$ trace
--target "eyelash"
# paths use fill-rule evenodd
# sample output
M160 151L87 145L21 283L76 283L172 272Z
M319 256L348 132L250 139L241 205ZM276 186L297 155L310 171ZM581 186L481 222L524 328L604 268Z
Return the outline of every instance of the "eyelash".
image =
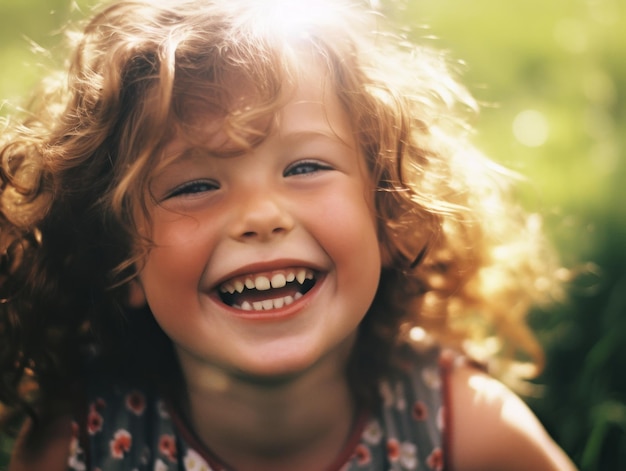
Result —
M284 177L293 176L305 175L319 171L332 170L332 167L321 163L317 161L300 161L290 166L284 171L283 175ZM302 171L306 166L306 171ZM299 170L296 173L295 170Z
M219 189L219 185L215 183L208 181L199 180L186 183L176 188L167 195L166 199L177 197L190 195Z

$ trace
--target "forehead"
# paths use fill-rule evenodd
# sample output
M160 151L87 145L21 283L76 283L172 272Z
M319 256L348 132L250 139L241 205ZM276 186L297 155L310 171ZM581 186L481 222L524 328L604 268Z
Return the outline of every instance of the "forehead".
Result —
M336 92L332 77L325 67L317 64L300 73L286 84L273 106L256 109L257 100L250 88L235 81L231 92L234 108L227 113L219 113L208 111L197 113L194 122L190 128L180 128L173 138L167 143L162 154L166 159L179 155L189 148L204 148L217 155L227 156L244 152L258 145L271 135L280 137L315 134L339 140L353 147L353 129L349 116Z
M346 139L352 136L352 125L347 112L344 108L336 92L330 74L323 72L319 66L317 71L310 73L305 77L300 77L284 107L276 114L276 130L278 134L283 133L312 132L328 133Z

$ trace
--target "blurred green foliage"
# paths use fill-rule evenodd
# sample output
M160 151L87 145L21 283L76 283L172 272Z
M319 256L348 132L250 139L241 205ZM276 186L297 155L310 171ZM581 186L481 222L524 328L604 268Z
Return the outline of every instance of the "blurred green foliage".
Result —
M548 365L537 383L543 393L527 400L552 435L584 471L626 470L626 333L626 154L626 34L625 1L615 0L415 0L399 3L407 9L396 16L412 26L411 38L422 39L449 51L452 57L464 59L463 79L484 106L477 120L476 142L497 160L529 177L521 192L528 208L544 213L547 231L574 278L568 287L568 299L548 312L535 311L530 319L546 350ZM415 29L416 23L430 26Z
M549 365L538 380L542 394L526 399L553 436L583 471L626 470L626 351L626 155L626 37L625 2L619 0L388 0L393 6L389 14L399 24L406 27L410 38L449 51L451 59L458 59L463 80L484 107L476 120L476 142L493 158L529 177L520 194L530 209L542 212L549 235L559 250L564 264L576 275L570 284L568 299L548 312L535 311L530 319L546 349ZM81 18L95 1L45 0L0 0L0 98L6 101L0 114L9 113L55 62L55 47L60 43L60 28L70 17ZM0 441L0 469L5 463L10 442Z

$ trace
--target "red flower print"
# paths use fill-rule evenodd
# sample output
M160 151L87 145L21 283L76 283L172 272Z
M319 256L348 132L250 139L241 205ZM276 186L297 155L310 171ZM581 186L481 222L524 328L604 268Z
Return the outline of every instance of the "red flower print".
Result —
M354 457L356 461L359 466L363 466L369 464L371 460L371 454L369 448L361 444L359 444L356 448L354 453Z
M93 435L102 430L103 421L102 417L93 407L88 414L87 421L87 430L90 435Z
M128 431L121 429L114 434L114 438L110 442L111 456L116 459L121 459L124 457L124 453L129 452L132 444L132 438Z
M435 448L432 452L427 459L427 464L430 469L437 471L443 471L443 453L441 448Z
M97 398L92 404L91 403L90 410L94 410L98 412L102 412L106 406L106 402L101 398Z
M423 421L427 419L428 415L428 411L427 407L423 401L416 401L413 406L412 411L412 416L414 420L419 421Z
M168 458L172 462L176 462L177 453L176 446L175 438L171 435L161 435L159 442L159 452Z
M400 447L399 443L396 439L392 438L387 441L387 453L388 457L391 462L397 462L400 456Z
M132 412L136 415L140 415L144 412L146 405L146 401L144 395L138 391L131 391L126 397L126 407Z

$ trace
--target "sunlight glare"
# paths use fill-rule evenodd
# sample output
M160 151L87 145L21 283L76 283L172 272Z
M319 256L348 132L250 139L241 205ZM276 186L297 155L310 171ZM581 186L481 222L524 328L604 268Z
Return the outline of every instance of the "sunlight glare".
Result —
M337 6L333 7L332 2L324 0L319 0L314 3L303 2L295 0L267 0L263 2L262 17L258 19L270 29L281 32L288 36L299 37L306 37L309 33L310 26L316 24L331 23L336 14Z

